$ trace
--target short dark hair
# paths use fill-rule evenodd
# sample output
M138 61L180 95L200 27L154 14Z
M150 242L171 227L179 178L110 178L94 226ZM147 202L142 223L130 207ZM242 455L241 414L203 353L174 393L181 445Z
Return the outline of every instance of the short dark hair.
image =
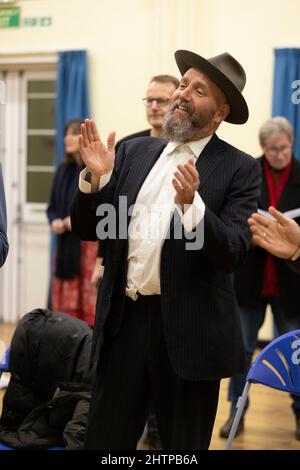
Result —
M157 75L151 78L150 83L154 82L165 83L171 83L176 87L174 88L178 88L180 82L179 81L175 76L169 75L165 75Z

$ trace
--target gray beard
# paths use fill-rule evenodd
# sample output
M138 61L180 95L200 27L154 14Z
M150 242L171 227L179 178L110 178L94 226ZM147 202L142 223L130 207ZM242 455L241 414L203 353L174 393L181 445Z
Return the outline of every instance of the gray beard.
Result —
M199 128L195 128L195 127L189 116L183 120L178 116L174 115L172 111L170 111L165 115L165 119L163 127L162 137L169 141L174 141L182 143L194 140L198 140L199 132Z

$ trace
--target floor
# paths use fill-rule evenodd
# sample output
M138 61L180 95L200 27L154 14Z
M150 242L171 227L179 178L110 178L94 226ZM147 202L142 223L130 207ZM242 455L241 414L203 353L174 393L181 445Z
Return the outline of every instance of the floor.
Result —
M235 440L233 448L239 450L300 450L300 441L296 441L294 436L295 424L294 417L290 406L291 402L289 395L260 385L252 385L250 394L251 400L251 406L247 414L244 433ZM228 416L229 405L226 398L228 380L223 380L221 386L219 406L212 439L210 449L215 450L223 450L226 444L226 440L219 438L218 433L221 426L224 423ZM8 346L14 330L14 325L4 325L0 323L0 338ZM0 390L0 412L2 407L3 390ZM141 444L140 448L144 448Z

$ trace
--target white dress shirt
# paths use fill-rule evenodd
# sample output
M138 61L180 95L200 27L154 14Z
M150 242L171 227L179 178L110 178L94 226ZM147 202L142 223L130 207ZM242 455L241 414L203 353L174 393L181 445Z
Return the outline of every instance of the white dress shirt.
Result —
M153 295L160 294L160 263L162 247L170 225L170 221L175 208L180 215L182 225L188 233L199 224L204 216L205 206L198 192L195 193L194 199L188 210L183 214L180 207L175 204L175 191L172 182L178 164L183 164L192 158L196 161L212 136L183 144L169 142L147 176L139 192L135 202L128 230L128 240L129 244L128 255L128 266L126 295L136 300L139 292L142 295ZM83 170L80 177L80 191L85 192L91 192L91 186L84 178L87 170ZM100 189L107 183L111 174L101 176Z

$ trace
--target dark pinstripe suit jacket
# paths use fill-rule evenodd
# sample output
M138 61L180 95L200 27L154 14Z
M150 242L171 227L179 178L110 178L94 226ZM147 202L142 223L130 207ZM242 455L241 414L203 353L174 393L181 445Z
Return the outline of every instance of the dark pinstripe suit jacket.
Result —
M214 135L201 154L196 165L200 175L199 192L206 206L204 221L204 246L201 250L189 251L185 250L186 240L170 238L165 240L161 255L161 288L162 318L167 348L174 371L181 377L190 380L212 379L230 376L244 369L244 356L239 317L234 293L231 273L245 260L250 238L247 220L251 213L257 210L256 201L259 195L260 179L260 167L254 159L226 143ZM100 192L92 194L78 193L72 210L72 228L85 240L96 240L95 227L99 220L96 216L96 207L102 202L112 202L117 207L120 194L128 197L128 207L134 203L144 180L166 144L162 139L148 137L127 141L119 149L114 171L110 181ZM116 334L122 319L125 299L128 241L117 239L105 242L105 272L99 292L94 337L97 342L104 324L105 334Z

